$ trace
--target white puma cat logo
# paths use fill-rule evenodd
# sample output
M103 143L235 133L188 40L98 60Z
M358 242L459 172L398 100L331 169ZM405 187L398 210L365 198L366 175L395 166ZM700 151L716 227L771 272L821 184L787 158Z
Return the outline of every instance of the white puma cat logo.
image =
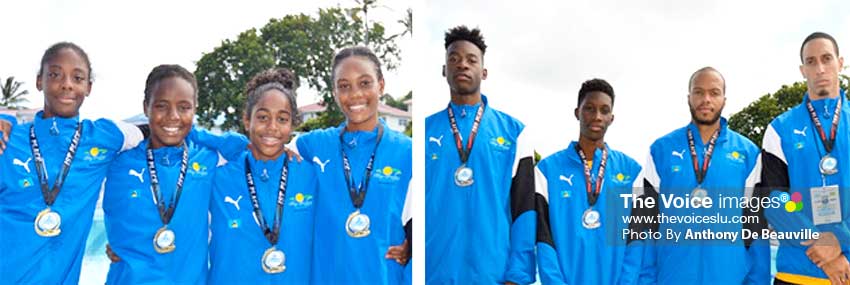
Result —
M806 133L807 126L806 126L801 130L793 129L793 133L799 135L804 136L805 138L806 134L805 131Z
M27 161L26 162L22 162L22 161L16 158L14 159L13 160L13 165L15 165L23 167L27 172L28 173L30 173L30 170L28 164L32 159L32 158L27 159Z
M572 181L571 181L574 175L572 173L568 178L563 175L561 175L560 174L559 179L565 181L571 186L573 185Z
M312 161L319 165L321 169L321 172L324 173L326 164L329 163L330 160L325 160L324 162L316 156L314 156Z
M673 151L672 150L672 154L673 156L677 156L681 159L683 159L683 155L685 151L685 150L684 148L681 152Z
M431 137L429 137L429 142L433 142L437 144L441 147L441 141L443 138L442 134L439 138Z
M140 183L144 183L144 178L143 174L144 174L146 168L142 168L140 173L135 170L131 168L128 172L129 175L134 176L138 178Z
M236 200L233 200L230 196L226 196L223 202L230 203L237 209L238 212L240 209L239 202L242 198L241 194Z

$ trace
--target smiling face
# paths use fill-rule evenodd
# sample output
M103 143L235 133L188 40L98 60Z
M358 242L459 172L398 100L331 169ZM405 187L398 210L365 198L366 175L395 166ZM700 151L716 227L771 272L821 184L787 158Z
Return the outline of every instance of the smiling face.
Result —
M173 76L162 79L156 83L151 94L150 102L145 106L145 113L148 117L151 131L150 144L152 148L158 148L164 146L175 146L180 145L188 134L192 127L196 104L194 94L195 91L191 83L179 77Z
M802 58L803 62L799 69L806 80L809 94L813 98L820 98L833 97L839 95L839 80L838 75L843 65L843 58L838 56L835 47L831 41L825 38L816 38L806 43L803 48L802 53Z
M248 132L251 143L253 146L253 153L255 158L261 160L273 160L278 158L284 151L284 144L290 141L293 127L292 112L292 108L286 95L278 89L272 89L262 93L260 98L257 102L243 119L243 124Z
M36 86L39 91L43 91L45 100L43 117L47 118L55 116L66 118L77 116L80 108L86 96L90 93L92 85L89 76L90 71L87 64L86 60L71 48L63 48L56 53L53 57L42 66L42 73L37 77Z
M614 120L614 116L612 112L612 98L604 92L598 91L589 92L576 110L575 108L575 114L580 123L580 135L592 141L599 141L603 140L607 129Z
M347 129L351 131L357 130L370 131L375 128L377 124L379 96L384 93L384 80L379 77L376 71L376 65L366 57L354 55L346 58L341 61L334 72L334 94L336 103L347 118Z
M725 99L724 82L720 74L715 71L708 70L699 73L695 75L691 83L691 89L688 96L688 102L693 122L697 124L706 125L711 125L717 122L725 105Z

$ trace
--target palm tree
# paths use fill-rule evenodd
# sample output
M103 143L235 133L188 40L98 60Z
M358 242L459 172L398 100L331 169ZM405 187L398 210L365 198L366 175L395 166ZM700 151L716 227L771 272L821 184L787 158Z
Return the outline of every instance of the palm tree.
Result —
M0 99L0 106L15 109L19 107L21 103L28 102L28 101L24 96L28 95L28 90L18 91L23 83L14 80L14 75L6 79L4 84L0 85L0 89L2 92L2 96Z

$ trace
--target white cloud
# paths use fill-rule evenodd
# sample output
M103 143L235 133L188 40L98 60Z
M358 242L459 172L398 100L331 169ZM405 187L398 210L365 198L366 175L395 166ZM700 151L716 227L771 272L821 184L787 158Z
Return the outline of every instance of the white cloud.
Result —
M723 115L728 117L762 95L775 91L783 85L802 80L797 67L799 46L804 37L817 29L833 33L842 45L842 39L850 40L847 19L835 11L847 11L849 4L838 1L809 1L804 5L796 1L562 1L480 2L429 1L424 10L427 31L422 41L426 66L419 68L422 85L417 85L417 94L430 94L427 98L417 99L416 109L428 115L444 108L449 98L447 85L438 68L444 63L443 33L451 27L462 24L481 28L488 46L484 63L490 73L482 88L493 106L521 119L534 130L538 148L544 153L556 152L578 137L578 125L573 115L578 90L582 81L596 77L608 80L613 86L617 95L615 107L616 118L606 138L610 144L642 162L650 144L657 138L688 123L690 119L686 98L688 79L693 71L708 65L718 68L727 79L727 105Z
M4 40L0 48L0 77L15 76L17 80L25 82L23 88L30 91L30 107L40 107L43 103L42 93L35 89L35 77L42 54L51 44L61 41L72 41L81 46L90 56L96 81L91 94L81 109L81 116L88 118L105 117L115 119L123 119L142 112L144 82L150 70L158 64L179 64L192 71L195 63L206 52L210 52L225 39L235 39L239 33L253 27L260 28L271 19L295 13L315 15L319 8L357 5L354 1L331 0L311 1L272 1L250 0L237 2L229 1L102 1L88 0L70 1L52 0L48 1L15 1L4 4L4 16L0 18L0 27L4 27ZM404 16L407 2L385 2L370 12L370 19L383 22L390 33L400 32L401 26L395 22ZM387 77L386 91L399 97L411 90L405 71L407 67L402 65L400 70L385 73ZM318 100L317 94L304 85L299 91L299 105L306 105ZM410 55L405 52L412 40L406 36L399 43L405 57Z

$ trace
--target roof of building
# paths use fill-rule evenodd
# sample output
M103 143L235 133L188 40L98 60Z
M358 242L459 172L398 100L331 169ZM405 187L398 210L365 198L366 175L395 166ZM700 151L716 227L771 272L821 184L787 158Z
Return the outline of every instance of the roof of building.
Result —
M29 115L33 115L38 112L42 110L42 108L30 109L12 109L5 107L0 107L0 114L10 115L12 116Z
M378 110L379 114L395 116L400 117L410 118L411 116L410 112L409 112L392 107L382 103L378 104ZM326 107L317 103L316 103L305 106L299 107L299 111L303 114L316 113L325 111Z

